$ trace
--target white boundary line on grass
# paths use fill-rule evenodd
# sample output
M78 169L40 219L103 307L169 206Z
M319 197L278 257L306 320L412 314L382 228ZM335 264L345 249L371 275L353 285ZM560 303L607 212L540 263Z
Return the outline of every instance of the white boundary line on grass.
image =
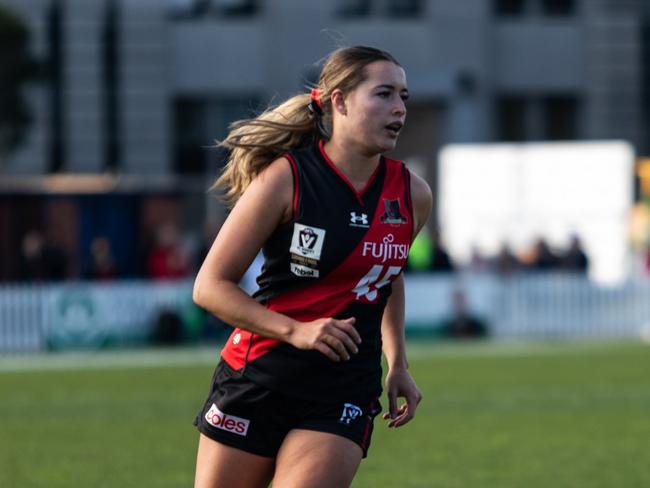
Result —
M0 373L10 372L49 371L96 369L162 368L166 367L216 365L219 360L220 345L186 348L157 348L102 351L43 353L31 355L0 356ZM412 340L407 343L408 357L412 359L430 357L459 358L477 357L490 358L561 355L581 353L595 354L611 352L612 348L628 348L635 345L642 347L645 343L632 341L618 342L601 341L585 342L532 343L528 342L433 342Z
M581 353L595 354L606 353L611 353L612 349L621 348L628 349L632 346L644 346L642 342L628 341L617 341L596 340L590 341L528 342L522 341L474 341L460 342L442 341L438 342L416 341L407 341L407 353L409 358L434 357L457 358L478 357L490 358L515 357L532 357L562 355Z
M32 355L8 356L0 357L0 372L82 370L86 369L153 368L185 366L216 365L219 359L220 348L216 346L202 346L193 348L131 349L124 350L104 351L42 353Z

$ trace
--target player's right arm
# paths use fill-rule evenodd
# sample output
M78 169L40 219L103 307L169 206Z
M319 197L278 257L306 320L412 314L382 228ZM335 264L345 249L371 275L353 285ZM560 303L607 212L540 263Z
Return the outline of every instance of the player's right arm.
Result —
M301 349L315 349L334 361L346 360L356 352L360 337L353 325L355 319L338 320L331 318L323 318L307 323L302 323L268 309L247 295L237 284L265 242L279 225L291 221L293 212L293 174L286 158L280 158L268 166L253 180L230 213L210 249L196 277L193 292L193 299L195 303L229 324L265 337L281 340Z

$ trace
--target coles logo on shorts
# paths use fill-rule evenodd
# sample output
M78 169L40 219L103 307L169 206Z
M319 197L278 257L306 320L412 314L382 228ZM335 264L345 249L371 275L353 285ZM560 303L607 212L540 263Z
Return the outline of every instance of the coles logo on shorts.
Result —
M250 422L249 420L226 414L220 411L217 406L213 403L210 409L205 415L205 420L214 427L242 436L246 436Z

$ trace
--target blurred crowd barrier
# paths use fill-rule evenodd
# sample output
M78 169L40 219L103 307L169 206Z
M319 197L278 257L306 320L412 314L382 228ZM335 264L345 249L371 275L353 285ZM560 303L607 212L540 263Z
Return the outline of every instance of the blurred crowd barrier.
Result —
M542 340L636 338L650 335L650 279L631 280L614 287L595 284L582 275L563 273L524 274L507 277L485 273L406 275L406 311L407 333L459 337L486 335L499 339ZM206 328L214 326L209 317L191 302L192 279L166 282L128 281L109 283L67 283L44 285L0 285L0 352L20 352L85 348L118 347L137 345L192 343L206 338Z
M144 344L180 342L189 338L197 310L191 299L193 280L156 282L142 280L107 283L76 283L72 282L44 285L0 285L0 351L29 351L140 345Z
M546 272L542 273L525 273L508 276L488 273L459 273L455 275L433 276L411 275L406 278L406 319L408 330L413 330L443 327L447 318L459 314L478 319L488 327L490 336L502 339L543 340L629 338L646 337L650 332L650 280L643 278L631 279L620 285L606 286L591 281L585 275L565 272ZM460 303L463 310L458 310L459 295L464 296Z

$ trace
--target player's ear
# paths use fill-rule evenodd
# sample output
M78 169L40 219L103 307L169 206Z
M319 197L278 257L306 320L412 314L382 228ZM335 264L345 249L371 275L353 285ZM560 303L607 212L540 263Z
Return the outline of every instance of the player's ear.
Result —
M342 115L347 115L347 111L344 94L340 89L335 89L332 93L330 98L333 110Z

